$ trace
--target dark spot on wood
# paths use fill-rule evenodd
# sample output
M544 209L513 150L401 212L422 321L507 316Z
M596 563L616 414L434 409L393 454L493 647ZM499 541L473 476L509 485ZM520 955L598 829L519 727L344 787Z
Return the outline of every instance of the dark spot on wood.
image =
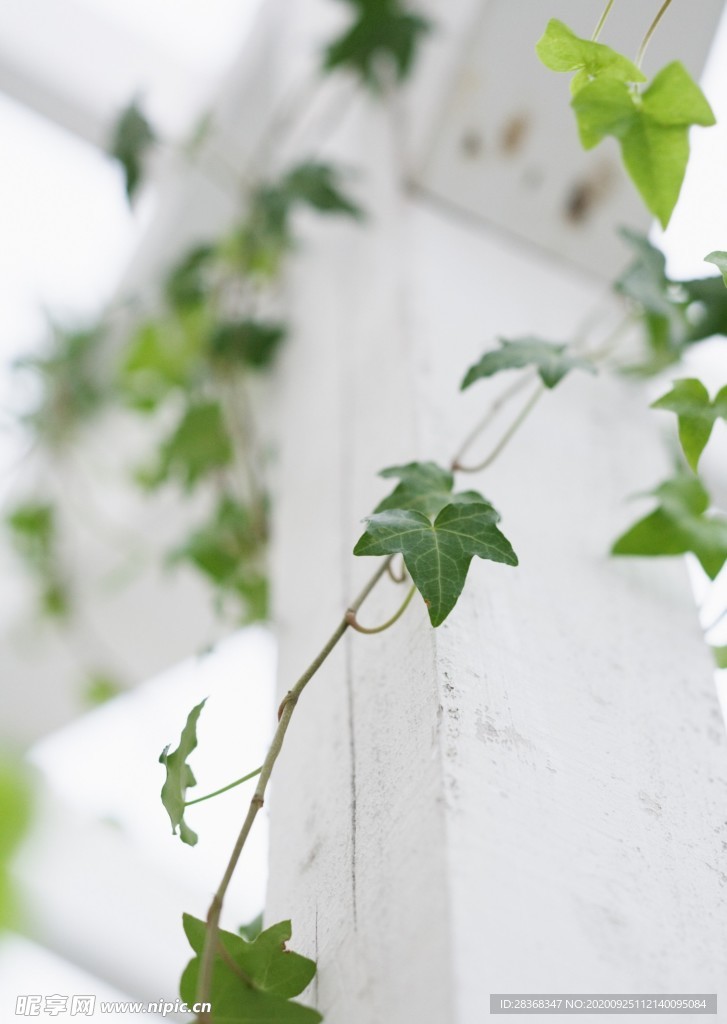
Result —
M506 122L501 131L499 139L499 147L503 154L507 156L513 156L519 152L522 148L530 128L530 117L526 114L519 114L512 117Z
M462 152L465 157L469 159L474 159L480 156L483 150L483 139L481 133L475 130L469 130L463 135L460 143Z

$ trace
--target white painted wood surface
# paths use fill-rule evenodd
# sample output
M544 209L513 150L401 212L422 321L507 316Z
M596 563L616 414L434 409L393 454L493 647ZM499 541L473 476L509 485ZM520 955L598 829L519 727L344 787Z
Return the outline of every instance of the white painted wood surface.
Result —
M303 696L279 764L271 797L272 859L267 919L293 918L294 947L319 958L320 972L310 996L331 1024L476 1024L488 1013L490 992L718 991L727 999L726 823L727 777L723 723L683 564L609 560L608 547L637 511L625 498L667 472L666 458L640 390L623 382L575 374L544 401L502 459L481 478L465 478L494 501L522 561L519 569L473 562L464 596L448 623L433 633L419 599L396 629L376 637L348 636ZM462 397L456 390L465 369L498 335L531 332L566 341L594 307L608 308L603 284L548 254L545 245L578 259L558 220L531 246L457 200L455 178L430 188L426 166L413 198L402 198L396 178L411 158L397 118L360 102L339 131L331 150L364 170L369 231L311 224L290 288L298 327L284 358L276 409L283 439L278 469L275 583L283 691L318 650L374 563L350 556L363 517L386 491L375 471L416 457L444 462L504 383L483 383ZM395 608L400 595L387 582L364 607L362 622L377 623Z

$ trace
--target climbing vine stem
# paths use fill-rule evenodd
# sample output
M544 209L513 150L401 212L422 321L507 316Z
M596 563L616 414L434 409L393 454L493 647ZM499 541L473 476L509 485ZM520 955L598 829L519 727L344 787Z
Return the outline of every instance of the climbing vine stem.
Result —
M596 43L602 31L608 17L614 4L615 0L608 0L594 32L592 36L592 41Z
M455 460L452 465L452 470L464 473L473 473L481 471L490 466L506 447L526 420L541 397L545 389L542 384L538 384L536 388L488 456L481 462L473 466L462 465L459 461Z
M672 2L672 0L665 0L648 29L641 43L636 60L637 67L641 68L646 51L650 41L659 24Z
M412 585L399 609L387 620L382 624L376 627L363 627L357 620L356 613L349 609L347 612L348 623L354 630L363 634L371 635L383 632L388 629L396 623L406 611L416 591L416 587Z

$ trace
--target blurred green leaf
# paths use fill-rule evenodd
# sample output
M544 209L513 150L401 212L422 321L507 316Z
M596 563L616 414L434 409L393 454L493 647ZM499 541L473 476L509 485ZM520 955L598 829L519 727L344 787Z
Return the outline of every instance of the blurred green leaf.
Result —
M593 40L578 37L568 26L558 19L550 19L544 34L536 45L536 51L543 64L550 69L559 72L577 72L571 82L571 91L574 95L593 79L608 79L632 83L646 82L646 77L632 61L611 48Z
M178 311L184 311L195 308L207 300L210 286L209 276L216 257L216 246L207 244L193 247L172 267L167 276L164 289L166 299L172 309Z
M671 411L677 414L680 441L685 455L690 466L696 473L700 457L710 438L714 424L719 419L727 420L727 386L722 388L712 402L705 386L698 379L690 378L675 381L671 391L652 404L652 408Z
M727 559L727 517L708 513L710 502L709 496L699 478L683 473L663 483L651 493L658 499L657 508L638 522L619 538L612 547L612 555L651 557L680 555L690 552L695 555L711 580L716 577Z
M0 820L2 824L0 831L0 932L8 928L16 927L19 923L19 910L9 872L11 862L28 831L32 817L32 789L28 773L22 763L3 754L0 758Z
M130 201L139 187L142 177L145 159L156 140L156 136L151 126L137 102L134 101L121 111L113 128L109 148L109 154L120 162L124 171L127 195Z
M333 41L325 50L323 64L325 70L344 69L352 72L374 91L386 89L389 73L398 81L404 81L411 72L420 42L432 27L428 20L410 11L401 0L347 0L354 11L354 20L341 36Z
M572 369L580 369L593 373L597 370L589 360L571 355L567 344L557 344L534 337L526 337L520 339L510 340L499 337L500 349L483 354L481 359L468 370L461 386L463 390L469 387L479 379L491 376L503 370L522 368L528 366L534 366L546 388L553 389Z
M233 933L220 930L218 937L220 951L214 958L210 998L213 1006L215 1024L318 1024L323 1018L318 1012L292 1000L309 985L316 973L315 962L287 949L286 944L292 935L290 921L284 921L267 928L251 942ZM185 933L195 954L181 976L180 997L191 1005L196 997L206 926L204 922L185 914L183 920Z
M49 502L33 501L17 506L7 514L6 523L14 549L39 585L41 610L51 618L64 618L70 613L70 593L60 561L58 549L56 510Z
M185 311L175 318L144 322L132 335L123 354L119 377L119 383L123 396L128 403L140 411L154 411L172 391L188 389L202 372L201 357L208 328L206 313L196 311Z
M314 161L308 161L295 166L285 176L281 184L281 188L291 201L304 204L323 214L340 214L358 220L363 219L363 211L358 205L345 195L340 184L340 171L332 165Z
M116 678L105 672L93 672L85 682L82 695L85 702L91 707L98 707L110 701L124 692L124 688Z
M727 286L727 252L723 251L713 251L705 257L705 261L713 264L719 268L723 281Z
M161 792L161 800L170 818L173 834L177 834L177 828L183 843L192 846L196 845L199 836L186 824L184 817L187 789L196 786L196 780L187 760L197 746L197 722L207 700L203 700L190 711L181 735L179 745L175 750L170 752L170 745L166 746L159 757L159 762L165 766L166 776Z
M223 364L245 366L255 369L264 369L269 367L286 335L287 328L285 324L248 319L218 324L211 333L209 345L212 358Z
M211 401L194 403L187 407L174 431L161 446L156 464L147 470L142 470L137 474L140 484L153 489L163 483L176 481L189 490L203 477L228 466L232 458L232 448L219 403Z

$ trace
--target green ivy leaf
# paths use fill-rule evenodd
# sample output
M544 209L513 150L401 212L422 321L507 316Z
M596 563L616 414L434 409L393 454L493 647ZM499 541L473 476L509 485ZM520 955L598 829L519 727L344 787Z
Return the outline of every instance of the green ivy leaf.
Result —
M165 766L166 776L161 792L162 803L169 815L172 826L172 833L177 835L177 828L183 843L192 846L196 845L199 836L184 822L185 805L187 789L196 786L196 780L187 760L197 746L197 722L207 700L203 700L190 711L183 729L178 748L170 753L170 745L166 746L159 757L159 762Z
M727 291L718 277L677 281L667 277L665 257L647 238L635 232L623 229L619 232L635 251L636 258L615 285L616 290L632 301L641 313L651 356L646 363L633 367L632 371L643 373L654 373L679 360L687 347L713 335L727 334Z
M595 368L591 362L586 359L573 356L568 353L568 345L548 342L535 337L525 337L514 340L499 338L501 349L488 352L468 370L461 386L462 390L468 388L479 379L491 376L503 370L522 368L526 366L534 366L546 388L554 388L572 369L581 369L595 374Z
M386 479L399 479L398 483L391 494L377 505L373 512L377 513L393 509L416 511L430 518L435 516L448 504L463 502L486 502L478 492L472 491L453 493L454 481L453 474L432 462L414 462L405 465L390 467L381 471L379 475Z
M625 166L650 211L658 218L663 227L667 226L680 193L689 157L688 129L692 125L712 126L715 122L714 115L703 93L680 62L676 61L663 68L643 92L635 91L625 82L610 78L599 78L591 81L581 88L573 98L572 105L576 114L581 142L585 149L591 149L607 136L613 136L619 141Z
M727 285L727 252L723 251L714 251L705 257L705 261L713 264L718 267L726 287Z
M392 70L398 82L405 80L411 71L420 41L431 29L431 23L422 17L407 10L401 0L347 0L355 11L353 24L327 47L324 56L324 69L329 71L340 67L351 71L376 92L385 88L387 71Z
M721 670L727 669L727 646L719 646L711 648L715 662L717 668Z
M510 565L518 565L518 560L509 542L496 526L499 516L493 507L480 496L479 500L448 504L439 512L433 522L429 517L417 511L393 509L374 514L366 520L366 530L354 548L354 555L388 555L401 553L412 580L424 599L432 625L436 627L444 621L454 607L462 591L472 557L476 556Z
M285 948L291 936L291 923L284 921L265 929L251 943L235 933L220 930L218 940L225 954L215 956L212 975L211 996L215 1024L318 1024L323 1018L317 1011L292 1000L308 986L316 973L315 962ZM185 933L195 954L183 973L180 984L180 997L192 1006L195 1001L206 928L205 923L185 913L183 919Z
M340 185L340 172L330 164L313 161L308 161L297 165L285 175L281 184L281 188L290 201L304 204L321 213L328 214L340 214L358 220L363 219L363 210L344 194Z
M651 408L668 410L677 414L679 435L682 448L691 468L696 472L700 457L710 438L714 424L719 419L727 420L727 386L723 387L712 402L706 388L699 379L689 378L676 381L671 391L652 404Z
M220 501L209 523L194 531L185 542L171 553L171 562L187 561L207 577L220 593L233 595L243 606L243 622L265 621L268 617L268 582L263 570L265 545L267 538L267 525L255 511L247 508L229 496L224 496Z
M126 401L137 410L151 412L174 391L188 389L200 371L200 363L207 318L196 311L183 311L177 318L144 322L132 336L124 352L119 374L119 385Z
M680 555L689 552L693 553L711 580L716 577L727 559L727 517L715 514L709 515L709 495L698 478L683 473L657 487L652 493L658 500L658 507L623 534L613 545L612 554L647 557Z
M58 552L58 529L55 509L49 502L31 501L15 507L6 517L6 523L14 549L37 582L40 592L40 606L43 613L51 618L63 619L69 615L71 608L70 591L61 564Z
M162 444L156 466L137 474L140 483L150 488L154 488L166 482L177 480L189 490L199 479L210 473L228 466L232 458L232 446L226 430L220 406L218 402L199 402L188 407L171 436Z
M646 82L646 77L632 61L606 45L579 37L559 19L551 19L542 37L536 45L536 51L542 63L551 70L558 72L577 72L571 82L571 91L574 95L592 79L603 78L631 83Z
M171 308L179 312L195 309L207 299L209 290L209 274L217 254L214 246L206 244L193 247L172 267L167 276L164 287L165 296Z
M114 126L108 153L120 162L124 170L127 196L131 201L138 188L142 178L144 162L148 152L156 141L156 135L138 104L135 100L121 112Z
M286 324L254 320L249 318L233 322L221 323L214 328L209 343L211 357L221 363L246 366L255 369L266 369L271 365L287 332Z

